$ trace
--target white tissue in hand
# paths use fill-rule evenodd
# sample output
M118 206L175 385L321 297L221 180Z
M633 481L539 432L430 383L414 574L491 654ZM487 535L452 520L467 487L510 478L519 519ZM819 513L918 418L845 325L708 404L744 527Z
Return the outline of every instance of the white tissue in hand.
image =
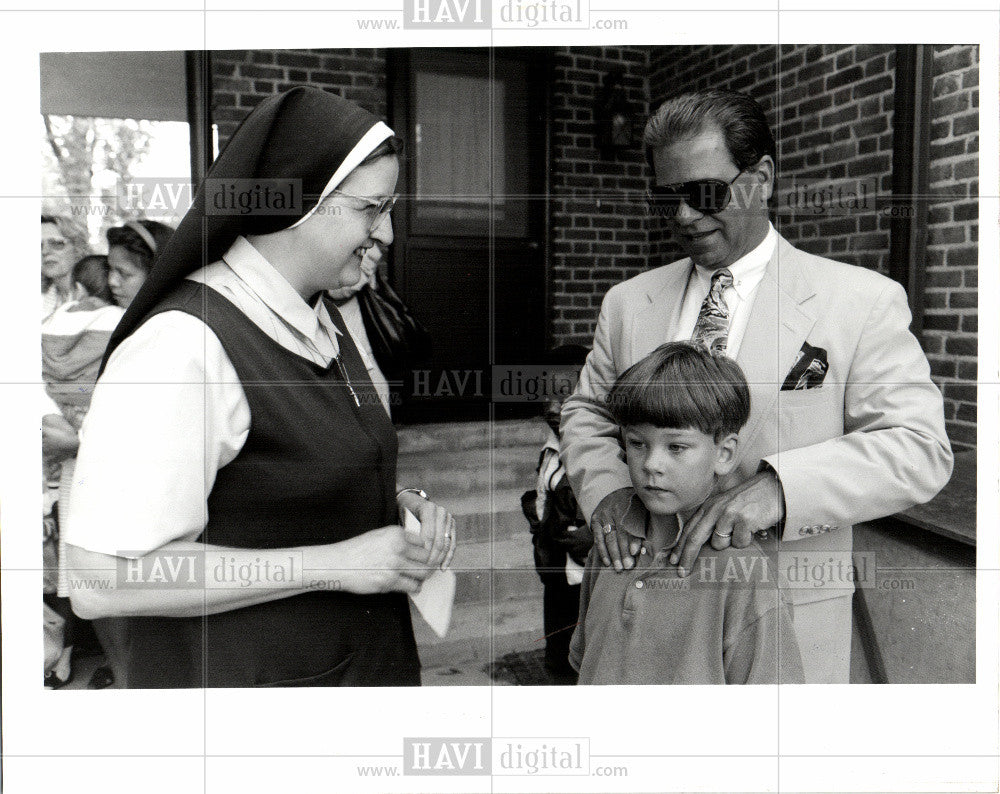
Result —
M443 570L438 569L425 579L418 594L409 594L419 613L439 637L444 637L448 630L450 623L456 587L456 575L451 569ZM420 522L412 512L403 508L403 527L408 532L420 535Z

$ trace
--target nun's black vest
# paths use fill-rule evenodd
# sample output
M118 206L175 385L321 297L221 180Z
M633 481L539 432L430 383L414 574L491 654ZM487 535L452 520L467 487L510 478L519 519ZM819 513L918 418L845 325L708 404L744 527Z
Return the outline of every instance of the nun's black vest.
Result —
M197 316L214 331L238 374L250 408L251 424L247 441L235 459L219 470L208 499L208 521L199 540L218 546L271 549L338 542L398 521L395 498L397 441L395 431L375 392L362 361L335 307L327 305L339 330L340 361L361 404L357 405L336 361L327 369L292 353L266 335L235 306L209 287L186 280L148 316L175 309ZM331 582L322 589L253 606L196 618L130 618L122 621L126 687L419 685L419 665L406 594L360 595L338 591ZM206 576L213 578L216 559L209 556Z

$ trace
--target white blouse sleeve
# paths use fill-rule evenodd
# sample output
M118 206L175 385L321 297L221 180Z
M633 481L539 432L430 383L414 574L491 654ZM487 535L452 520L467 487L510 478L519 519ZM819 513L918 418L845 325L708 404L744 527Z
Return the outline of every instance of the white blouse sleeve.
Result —
M172 541L197 539L207 521L207 498L219 469L234 459L245 443L250 427L250 409L236 373L215 334L197 318L182 312L170 311L153 317L117 347L94 391L91 406L82 428L82 440L74 476L72 504L63 534L65 542L93 552L135 558Z

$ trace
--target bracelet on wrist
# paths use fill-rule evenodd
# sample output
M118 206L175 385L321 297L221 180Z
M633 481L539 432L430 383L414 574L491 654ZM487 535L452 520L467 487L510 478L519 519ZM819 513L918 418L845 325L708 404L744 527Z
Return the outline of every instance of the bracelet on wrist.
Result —
M410 488L406 488L397 492L396 497L397 503L400 496L406 493L413 493L425 500L429 499L428 495L422 489Z

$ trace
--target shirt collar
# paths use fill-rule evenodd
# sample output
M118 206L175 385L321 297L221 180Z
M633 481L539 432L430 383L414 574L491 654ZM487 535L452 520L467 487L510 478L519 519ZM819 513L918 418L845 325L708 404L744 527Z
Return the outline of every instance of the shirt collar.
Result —
M742 300L747 300L762 278L765 270L773 255L777 242L777 235L773 226L769 221L767 233L759 245L728 267L733 277L733 287ZM717 271L696 265L695 270L700 280L710 285L712 275Z
M622 520L616 525L633 537L646 543L647 539L646 532L648 513L638 496L634 494ZM656 563L664 563L667 558L681 536L684 526L684 521L679 513L674 516L678 525L678 529L673 546L663 549L652 549L652 561ZM662 555L666 551L666 556Z
M635 538L642 540L646 540L646 528L648 513L638 495L633 494L628 508L619 526ZM684 523L682 517L677 513L676 518L680 530L683 530Z
M257 296L272 311L290 326L307 338L315 338L322 320L323 327L340 336L340 331L332 324L323 301L319 300L315 307L309 306L287 281L245 237L238 236L222 258L234 272Z

